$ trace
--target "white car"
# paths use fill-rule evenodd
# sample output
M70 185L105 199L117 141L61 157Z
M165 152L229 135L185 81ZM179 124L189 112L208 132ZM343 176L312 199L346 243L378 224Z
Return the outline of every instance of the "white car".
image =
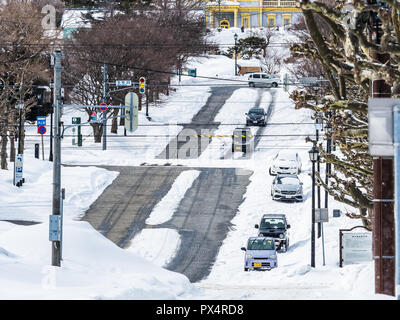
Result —
M280 80L279 76L263 73L253 73L248 76L248 81L249 87L264 86L274 87L274 88L278 87Z
M274 157L271 165L269 169L270 175L285 174L300 174L302 165L300 157L297 152L288 150L280 150Z

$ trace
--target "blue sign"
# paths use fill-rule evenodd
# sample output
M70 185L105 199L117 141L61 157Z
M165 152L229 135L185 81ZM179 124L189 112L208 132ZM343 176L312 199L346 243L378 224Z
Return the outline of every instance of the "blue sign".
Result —
M188 71L188 75L194 77L198 76L197 75L197 68L193 68L195 69L189 69Z
M132 81L130 80L117 80L116 82L116 86L130 86L132 85Z
M46 126L46 117L42 116L37 116L37 126Z

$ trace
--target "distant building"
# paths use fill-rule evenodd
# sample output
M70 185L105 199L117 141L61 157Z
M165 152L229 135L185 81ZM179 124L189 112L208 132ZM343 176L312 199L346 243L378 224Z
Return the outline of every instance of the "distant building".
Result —
M296 1L277 0L273 1L259 0L254 1L248 0L240 0L226 1L220 0L214 1L210 0L206 0L205 11L206 21L206 25L211 28L228 28L235 27L242 28L265 27L281 27L290 25L296 21L301 16L301 10L296 5Z

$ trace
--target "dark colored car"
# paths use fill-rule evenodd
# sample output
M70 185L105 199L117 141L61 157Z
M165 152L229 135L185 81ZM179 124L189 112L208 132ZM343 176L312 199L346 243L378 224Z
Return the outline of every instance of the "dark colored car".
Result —
M256 224L255 228L259 229L258 235L266 237L272 237L276 244L278 252L286 252L289 247L289 241L288 230L290 227L284 214L264 214L261 219L260 225Z
M245 114L246 116L246 126L250 126L255 125L265 126L266 124L266 114L264 109L262 108L252 108Z

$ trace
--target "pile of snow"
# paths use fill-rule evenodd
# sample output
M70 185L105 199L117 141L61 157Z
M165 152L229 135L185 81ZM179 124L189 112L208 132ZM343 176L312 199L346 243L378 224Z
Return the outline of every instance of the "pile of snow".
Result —
M175 299L184 293L196 291L185 276L165 270L137 254L120 248L100 234L89 223L77 220L88 208L91 204L116 177L118 173L95 167L63 167L62 172L62 185L67 190L64 205L63 259L61 268L51 266L51 243L48 239L49 230L48 217L51 212L52 163L27 157L25 163L25 171L26 183L20 188L13 186L10 178L10 171L0 171L0 200L2 208L0 212L0 220L29 220L43 222L32 226L20 226L4 221L0 221L0 299L80 299Z
M161 224L171 219L181 200L183 199L186 192L192 185L199 175L201 171L195 170L188 170L181 173L177 178L171 187L169 191L163 198L154 208L146 221L146 224L153 225Z

